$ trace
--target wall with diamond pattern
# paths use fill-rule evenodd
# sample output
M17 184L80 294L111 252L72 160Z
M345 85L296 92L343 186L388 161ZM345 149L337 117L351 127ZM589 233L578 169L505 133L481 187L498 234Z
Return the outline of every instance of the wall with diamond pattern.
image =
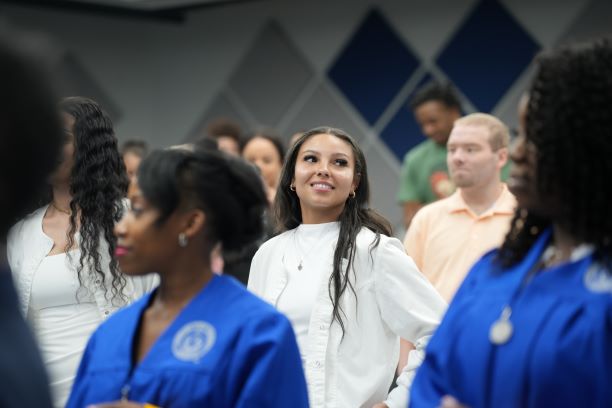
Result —
M357 139L365 152L371 172L373 206L390 218L401 236L401 214L395 200L400 164L404 153L423 139L406 104L418 86L433 78L455 82L467 113L478 110L495 113L511 126L516 126L516 104L532 73L531 59L539 50L569 39L581 39L612 31L612 2L605 0L433 0L429 1L371 0L302 1L294 0L270 0L192 12L185 24L178 25L2 6L4 14L17 23L49 32L67 49L63 69L70 82L67 93L82 93L98 99L114 117L120 139L139 137L147 139L157 147L194 139L209 120L219 116L232 116L246 128L275 127L287 140L294 132L324 124L344 128Z

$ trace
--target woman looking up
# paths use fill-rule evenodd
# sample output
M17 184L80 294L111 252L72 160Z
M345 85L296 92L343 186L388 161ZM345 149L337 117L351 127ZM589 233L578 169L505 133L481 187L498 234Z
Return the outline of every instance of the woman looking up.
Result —
M411 398L413 407L458 407L464 404L473 407L612 407L612 185L610 177L612 171L612 42L609 38L543 53L536 58L537 71L528 93L528 99L520 108L522 131L510 156L514 164L507 184L517 198L518 206L511 228L501 248L486 255L474 266L454 298L443 321L428 347L426 359L416 377Z
M294 335L286 318L249 292L232 277L213 274L210 267L211 252L219 243L229 250L235 250L259 238L263 233L263 213L268 203L256 171L247 163L220 153L166 150L154 152L142 162L137 174L136 184L129 192L130 210L117 225L115 231L118 238L117 256L123 272L132 276L140 276L156 271L161 278L158 289L112 317L93 334L84 355L68 406L76 408L97 404L107 407L140 407L151 404L164 407L307 407L307 392Z
M7 250L10 266L14 274L22 311L34 329L49 376L54 405L64 407L83 351L90 335L103 320L120 307L139 297L153 285L153 278L131 282L123 277L113 256L116 243L112 228L123 212L122 202L127 186L127 180L110 119L97 103L89 99L72 96L60 102L64 139L61 161L50 178L51 196L47 204L32 213L15 225L10 232Z
M399 335L417 344L410 357L410 365L398 380L398 386L385 402L390 407L405 407L408 386L428 338L434 331L445 308L444 302L406 254L400 241L391 237L391 227L384 218L368 208L369 186L366 162L363 153L351 137L339 129L320 127L305 132L291 149L282 171L275 204L278 224L285 232L263 244L253 259L248 288L273 304L288 316L296 333L309 387L311 407L369 407L386 399L399 353Z

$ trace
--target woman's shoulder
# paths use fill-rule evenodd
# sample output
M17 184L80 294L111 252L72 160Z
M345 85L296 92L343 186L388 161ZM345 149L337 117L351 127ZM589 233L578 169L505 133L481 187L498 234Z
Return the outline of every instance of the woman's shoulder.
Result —
M259 248L256 253L256 256L262 256L263 254L267 254L275 251L278 246L286 243L288 239L292 236L294 230L289 230L281 233L265 241Z
M15 234L24 232L28 229L33 227L38 227L40 224L48 206L49 205L44 206L39 208L30 213L16 223L11 229L10 234L15 235Z

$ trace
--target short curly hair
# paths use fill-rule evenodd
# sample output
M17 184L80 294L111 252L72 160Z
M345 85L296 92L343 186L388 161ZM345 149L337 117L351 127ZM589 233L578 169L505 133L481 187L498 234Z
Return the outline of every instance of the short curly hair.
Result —
M612 172L612 38L602 38L591 42L566 46L557 50L541 53L536 59L538 70L529 92L525 129L525 138L537 148L537 189L540 196L552 197L559 207L561 213L553 220L532 214L523 209L518 209L499 255L502 266L512 266L523 258L540 233L554 222L578 241L593 244L598 258L612 259L612 184L609 179Z

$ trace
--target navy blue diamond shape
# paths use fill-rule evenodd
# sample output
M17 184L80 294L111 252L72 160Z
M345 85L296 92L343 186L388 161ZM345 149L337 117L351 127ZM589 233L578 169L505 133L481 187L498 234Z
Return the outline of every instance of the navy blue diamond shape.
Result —
M328 76L368 122L373 125L385 110L393 98L410 77L419 65L418 59L413 55L387 22L378 10L371 10L328 71Z
M401 163L407 152L418 144L425 140L420 128L416 121L412 112L409 107L409 102L417 90L423 85L434 78L429 74L426 74L419 82L410 93L392 118L380 134L380 137L387 146L395 155Z
M497 1L483 0L477 6L437 59L437 64L465 95L482 111L491 111L521 73L525 70L540 47L536 42Z

